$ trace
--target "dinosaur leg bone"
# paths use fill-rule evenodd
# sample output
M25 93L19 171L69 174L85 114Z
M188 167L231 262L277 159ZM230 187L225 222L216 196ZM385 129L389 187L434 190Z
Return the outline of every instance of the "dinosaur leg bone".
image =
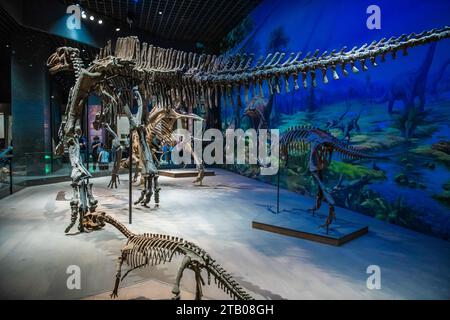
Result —
M93 184L88 182L87 185L87 195L89 207L89 210L90 212L94 212L97 206L98 200L95 199L93 195L92 188L93 188Z
M161 189L158 182L159 175L154 175L153 178L154 197L156 207L159 207L159 202L160 200L159 193Z
M184 150L188 151L192 156L196 165L196 166L198 173L197 177L196 178L193 182L194 183L199 183L199 185L202 185L202 183L204 176L204 167L202 159L197 154L193 149L190 142L186 142L185 148Z
M141 194L138 200L133 203L136 205L140 203L144 206L146 206L150 201L153 194L152 190L152 186L153 180L151 176L145 175L144 178L144 188L141 192Z
M73 196L70 202L71 210L71 222L67 228L65 229L65 233L68 233L70 230L74 225L78 216L79 199L78 194L79 196L78 190L78 186L76 183L72 183L73 195Z
M313 171L312 174L318 185L319 191L320 189L326 202L328 203L329 207L329 213L327 218L325 224L320 227L325 227L326 229L327 235L329 230L329 226L335 218L335 213L334 206L335 202L331 195L327 192L321 178L322 174L321 170L317 171Z
M311 211L313 216L314 216L316 211L320 209L322 202L324 196L323 193L322 189L319 187L317 191L316 200L315 204L313 208L309 209L309 211Z
M201 300L201 299L203 295L202 286L205 285L205 281L203 279L201 275L201 267L199 264L195 263L193 263L190 268L194 271L195 275L196 287L195 300Z
M179 300L180 296L180 282L183 275L184 270L188 267L191 262L191 258L189 256L185 256L178 271L173 289L172 288L172 292L174 295L173 300Z
M116 269L116 274L114 287L113 291L110 296L112 298L114 298L118 296L118 289L121 279L121 270L123 263L126 258L125 254L126 253L122 252L121 256L118 257Z

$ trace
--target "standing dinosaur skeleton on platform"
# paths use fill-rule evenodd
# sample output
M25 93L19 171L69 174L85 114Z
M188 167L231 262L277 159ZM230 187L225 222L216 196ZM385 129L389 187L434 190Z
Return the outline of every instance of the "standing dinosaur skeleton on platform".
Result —
M118 38L114 50L110 40L87 69L82 68L78 50L64 47L57 50L48 60L51 74L63 70L75 70L76 82L70 92L67 110L67 121L60 130L60 146L56 149L61 152L61 144L66 142L71 145L81 133L81 116L89 93L98 89L105 96L109 95L120 101L119 105L126 106L131 99L129 87L137 85L147 107L149 100L154 98L159 108L170 109L174 107L174 101L181 101L192 110L195 106L203 102L207 108L218 107L221 95L225 104L241 105L241 89L244 89L245 101L248 101L248 91L252 89L252 96L263 95L264 85L268 88L269 94L280 93L283 79L285 91L289 93L292 82L294 89L299 89L298 79L300 75L303 87L308 87L308 75L313 86L317 86L317 70L321 73L323 83L329 83L327 72L331 71L333 79L338 80L337 68L340 67L343 75L348 75L347 64L355 74L359 71L356 65L358 62L363 71L369 70L365 61L370 61L373 66L377 66L377 56L383 61L389 53L395 59L399 51L406 55L408 48L426 44L450 37L450 28L446 27L439 30L435 29L417 34L403 35L366 44L346 52L346 46L339 51L323 52L320 56L318 49L313 54L309 53L301 60L301 52L287 56L283 53L270 54L263 56L254 63L254 55L250 54L216 56L212 55L189 53L172 49L165 49L142 43L136 37ZM142 125L138 131L143 156L144 170L148 176L147 181L155 178L157 170L146 139L146 133ZM85 176L77 161L72 161L74 170ZM148 182L144 189L147 198L150 193ZM133 120L129 118L130 126L133 127Z
M282 136L280 140L280 155L287 160L288 155L303 154L309 152L308 169L317 185L317 193L315 206L309 210L314 214L320 208L323 200L327 202L329 206L329 213L324 225L327 235L329 230L329 226L335 218L334 200L330 193L327 191L323 182L325 171L331 162L333 153L338 153L343 159L367 159L376 157L349 145L348 143L333 136L328 132L317 128L302 126L304 127L296 127L288 129Z

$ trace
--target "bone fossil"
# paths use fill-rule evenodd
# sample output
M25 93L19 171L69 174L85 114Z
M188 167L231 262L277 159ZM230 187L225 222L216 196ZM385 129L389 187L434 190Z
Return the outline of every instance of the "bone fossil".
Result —
M175 299L179 299L180 295L180 283L185 269L191 269L195 275L196 286L195 299L199 300L203 297L202 290L202 286L205 282L201 275L202 271L207 271L207 284L211 285L211 275L214 279L214 281L220 289L234 299L243 300L252 300L253 298L204 250L192 243L176 237L158 234L142 234L136 235L129 230L121 223L105 213L92 213L87 215L88 220L95 225L100 225L105 223L109 223L120 231L127 239L126 245L121 249L121 253L117 262L117 272L113 291L110 297L117 297L120 282L132 271L136 269L167 263L172 261L173 257L179 255L183 256L182 262L177 274L174 286L172 290ZM122 267L123 263L127 263L130 268L122 277Z
M259 57L255 62L253 54L234 55L212 55L189 53L172 49L166 49L139 42L137 37L118 38L114 50L110 40L87 69L83 68L78 50L66 47L59 48L48 60L48 65L52 74L62 70L75 70L76 81L70 92L66 113L67 122L61 126L59 133L60 144L56 150L61 152L63 143L73 143L81 133L81 116L89 92L98 91L105 100L115 100L119 106L126 106L131 99L130 86L137 86L146 106L150 100L154 99L158 108L170 109L174 107L174 101L181 101L191 110L203 101L207 108L218 107L222 96L225 104L236 105L235 97L239 105L242 88L244 89L245 101L248 101L248 92L251 86L253 94L263 96L264 87L268 87L269 94L280 93L282 87L289 93L291 82L295 90L299 89L298 80L301 76L301 83L305 88L310 84L315 87L319 76L325 84L329 82L328 77L330 71L334 80L339 80L338 66L344 76L348 75L347 66L355 73L359 72L358 64L363 72L368 70L368 60L373 66L377 66L377 57L382 63L388 53L395 59L399 51L406 55L409 48L441 40L450 37L450 27L425 31L419 34L403 35L366 44L347 51L347 47L320 54L319 50L302 57L301 53L287 55L282 52ZM157 169L145 137L143 126L138 126L140 146L143 151L143 161L146 172L145 194L150 194L148 181L157 178ZM81 161L75 161L78 156L73 153L71 161L79 181L83 182L90 177L83 170ZM137 127L133 120L129 117L130 127Z
M315 206L310 209L314 216L315 211L320 209L322 201L325 200L329 206L329 213L324 225L320 226L326 228L326 232L328 233L330 225L335 218L335 210L334 208L335 202L331 194L326 191L323 180L325 171L330 164L333 153L338 153L343 159L353 159L378 158L363 151L351 146L346 142L336 138L326 131L316 128L304 126L302 127L296 127L288 129L282 136L280 140L280 150L281 156L287 159L289 154L305 153L309 151L308 169L316 182L318 187Z

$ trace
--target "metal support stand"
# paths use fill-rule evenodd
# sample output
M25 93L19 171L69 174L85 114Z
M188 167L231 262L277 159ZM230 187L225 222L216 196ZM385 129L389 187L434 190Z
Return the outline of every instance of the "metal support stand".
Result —
M87 100L85 107L86 112L85 119L85 134L86 140L85 138L86 143L85 150L85 161L87 170L89 171L89 149L90 145L89 132L89 103Z
M12 168L12 160L13 156L11 155L7 158L9 158L9 187L10 195L14 194L13 193L13 184L12 177L13 179Z
M133 167L132 158L132 151L133 153L132 146L132 130L130 130L129 137L129 224L132 224L132 178L132 165Z
M280 163L280 158L278 155L278 164L277 181L277 214L279 213L280 201L280 170L281 172Z
M132 155L133 151L132 144L132 130L130 126L129 135L129 224L132 224L132 207L133 203L132 196L132 173L133 159ZM133 86L131 78L130 80L130 110L132 110L133 104Z

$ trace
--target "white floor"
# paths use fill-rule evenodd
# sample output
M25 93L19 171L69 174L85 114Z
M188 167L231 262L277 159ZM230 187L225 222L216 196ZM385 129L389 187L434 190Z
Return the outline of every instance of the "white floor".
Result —
M161 177L161 207L157 209L134 206L133 223L130 227L134 232L162 233L180 237L196 243L207 251L250 292L258 299L450 299L450 243L417 233L342 209L337 208L337 216L351 221L369 225L369 234L340 247L335 247L252 229L251 220L262 214L271 214L266 207L275 205L275 187L218 169L215 176L205 178L205 187L191 185L192 178L174 178ZM50 185L30 187L0 201L0 299L60 299L96 297L106 297L113 285L117 255L125 242L123 236L109 225L103 230L87 234L65 235L64 230L70 219L69 199L71 194L70 183L65 182ZM128 222L128 201L127 176L124 175L119 190L107 190L107 178L94 178L94 192L100 204L99 211L105 211L124 222ZM159 292L150 297L171 298L170 285L174 279L179 261L169 264L131 273L120 286L138 288L143 283L161 283L153 289ZM286 191L282 191L282 209L311 207L314 200ZM366 285L367 275L366 270L369 265L378 265L381 269L381 290L369 290ZM72 264L81 268L81 290L68 290L66 283L68 276L66 270ZM210 287L206 286L204 292L207 298L227 298L213 283ZM183 286L184 291L194 292L193 276L186 271ZM140 192L135 186L133 195L136 199Z

